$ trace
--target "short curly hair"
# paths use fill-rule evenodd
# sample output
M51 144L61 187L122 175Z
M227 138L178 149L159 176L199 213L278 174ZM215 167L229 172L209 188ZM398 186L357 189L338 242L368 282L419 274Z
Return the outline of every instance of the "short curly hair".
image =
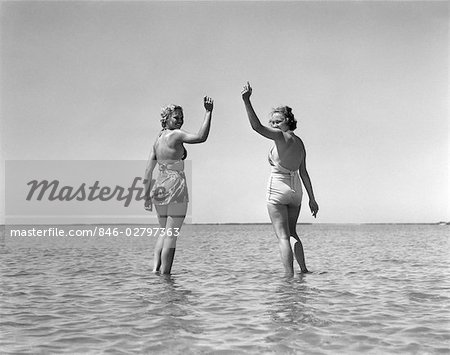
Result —
M183 111L182 107L178 105L173 104L169 104L161 108L161 112L160 114L162 118L160 120L162 127L162 128L166 128L166 124L167 120L174 112L174 111L179 110Z
M286 119L289 129L293 131L297 128L297 121L295 118L291 108L288 106L279 106L279 107L272 109L271 114L272 117L275 113L279 113L282 114L285 119Z

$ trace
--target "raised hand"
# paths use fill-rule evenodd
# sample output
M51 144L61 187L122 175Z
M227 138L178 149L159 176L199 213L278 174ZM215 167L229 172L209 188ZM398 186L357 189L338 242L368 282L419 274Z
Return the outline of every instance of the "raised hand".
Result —
M212 98L205 96L204 99L204 106L207 112L208 111L212 111L213 109L214 104L213 106L213 104L214 102Z
M246 86L245 84L241 92L242 98L244 101L249 100L250 97L252 93L252 89L248 81L247 82Z

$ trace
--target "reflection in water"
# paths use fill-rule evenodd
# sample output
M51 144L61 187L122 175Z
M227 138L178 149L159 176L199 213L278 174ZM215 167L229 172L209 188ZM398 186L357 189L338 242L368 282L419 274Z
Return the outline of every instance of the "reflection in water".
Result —
M188 314L186 310L189 308L189 299L188 297L191 293L191 291L187 290L181 286L176 283L174 277L171 275L156 275L159 279L161 287L157 298L163 308L167 311L166 315L177 315L179 316Z
M267 301L271 320L277 325L289 326L299 330L303 327L318 326L323 326L330 323L320 319L318 315L319 311L313 306L317 301L320 291L308 286L307 279L311 276L300 274L294 278L287 278L280 279L280 282L275 291L272 298Z
M193 296L193 292L187 289L183 286L177 283L175 277L171 275L166 275L154 274L150 279L148 287L148 293L143 296L148 306L146 312L149 321L154 322L156 319L156 324L160 338L166 342L171 341L180 343L180 338L186 338L187 333L198 334L204 332L200 323L193 313L193 308L195 308L196 302ZM156 343L154 350L160 349ZM151 347L145 350L152 350ZM182 344L177 345L182 347Z
M309 320L311 311L308 309L307 302L308 287L302 275L299 275L299 278L287 278L281 279L272 299L268 302L269 308L269 313L272 321L278 325L287 325L304 326Z
M147 312L151 315L168 317L175 316L182 316L186 315L190 300L189 299L190 291L177 284L173 276L169 275L152 274L149 278L147 283L140 293L141 293L142 302L147 306Z
M264 339L269 343L276 344L271 349L276 352L287 353L295 352L299 345L306 348L319 346L320 338L317 331L312 332L311 329L315 329L329 325L329 321L321 320L319 317L320 311L314 307L317 301L320 291L309 286L307 280L309 276L299 275L293 278L284 278L279 280L279 283L270 297L266 301L266 305L271 323L267 326L273 331Z

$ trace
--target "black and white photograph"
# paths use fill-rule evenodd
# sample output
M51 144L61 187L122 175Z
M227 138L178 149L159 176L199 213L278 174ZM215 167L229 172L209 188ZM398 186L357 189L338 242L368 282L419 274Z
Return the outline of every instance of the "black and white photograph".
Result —
M1 150L0 199L0 354L450 354L450 290L449 1L280 1L250 1L0 0L0 144Z

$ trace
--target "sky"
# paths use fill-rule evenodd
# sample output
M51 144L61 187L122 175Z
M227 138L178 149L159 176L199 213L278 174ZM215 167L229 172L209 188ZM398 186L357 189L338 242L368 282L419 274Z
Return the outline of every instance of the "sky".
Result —
M252 102L261 122L267 123L271 108L289 104L298 121L296 133L306 143L307 167L320 209L316 220L310 215L306 192L299 223L430 223L450 220L449 197L448 91L449 15L447 2L416 1L290 2L277 1L183 2L58 1L52 2L2 1L1 8L1 165L3 171L7 160L146 160L160 128L159 113L162 106L173 103L183 106L185 119L184 129L196 132L204 118L203 95L214 98L214 109L210 135L206 143L186 146L192 165L190 197L193 223L269 223L264 195L270 170L266 154L273 143L251 130L240 94L243 85L249 80L253 88ZM5 221L5 176L1 174L0 224Z

